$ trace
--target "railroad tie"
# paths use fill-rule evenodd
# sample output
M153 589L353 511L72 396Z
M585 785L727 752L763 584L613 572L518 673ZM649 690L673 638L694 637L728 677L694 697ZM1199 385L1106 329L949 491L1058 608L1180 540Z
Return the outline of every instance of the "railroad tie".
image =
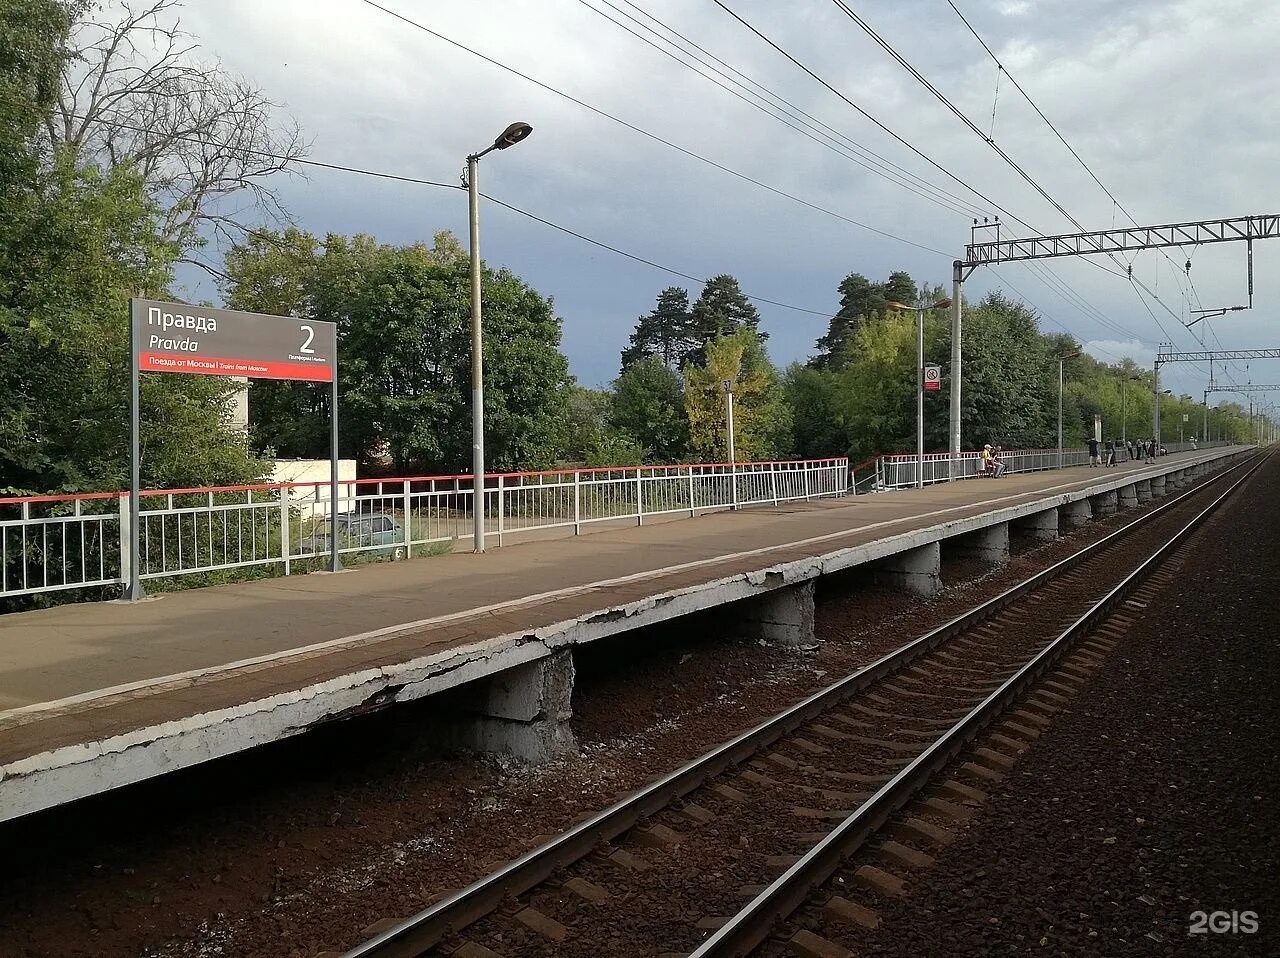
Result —
M532 907L525 907L514 915L515 919L531 930L550 941L558 943L563 941L568 935L567 927Z
M717 816L709 810L695 803L689 802L681 810L682 814L694 821L700 824L704 824L714 820Z
M502 955L478 943L467 941L462 944L458 949L453 952L452 958L503 958Z
M873 909L839 896L833 896L824 907L824 916L829 919L850 924L855 924L874 931L881 923L878 913Z
M910 817L900 824L895 831L899 833L907 833L903 836L913 840L921 840L937 846L944 846L950 843L955 837L952 832L933 823L916 817Z
M903 897L905 893L905 882L897 876L873 865L863 865L858 867L853 876L856 883L886 897Z
M853 958L852 952L837 944L812 932L802 929L794 934L788 943L792 951L802 958Z
M881 843L878 849L880 853L909 868L927 868L934 864L935 859L931 856L914 848L893 840L886 840Z
M976 809L937 798L928 798L923 803L926 807L933 811L959 821L969 821L977 814Z
M564 882L564 887L586 900L595 903L603 902L610 898L610 893L600 886L579 877L574 877Z

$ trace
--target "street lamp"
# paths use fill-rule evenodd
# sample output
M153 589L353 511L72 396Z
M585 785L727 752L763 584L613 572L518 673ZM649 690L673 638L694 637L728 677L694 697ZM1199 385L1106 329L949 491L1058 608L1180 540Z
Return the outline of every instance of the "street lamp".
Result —
M481 157L494 150L505 150L526 138L533 132L529 123L517 122L508 126L489 147L466 158L465 180L468 191L470 238L472 423L473 445L473 552L485 552L485 475L482 312L481 293L481 263L479 239L479 209L478 164Z
M1159 450L1161 449L1162 435L1162 429L1157 429L1156 434L1153 438L1153 444L1155 452L1155 456L1159 457ZM1162 395L1170 396L1174 395L1171 389L1166 389L1161 391Z
M924 313L930 310L949 307L952 303L951 299L945 298L933 304L927 305L923 304L909 305L894 301L886 302L886 307L903 311L915 311L917 315L917 421L916 425L917 441L917 461L916 488L923 488L924 442L923 430L924 426Z
M727 454L731 472L731 508L736 510L737 504L736 469L736 461L734 423L734 414L733 379L726 379L721 382L726 398L726 422Z
M1059 469L1063 468L1063 368L1066 360L1080 356L1082 351L1078 350L1057 357L1059 367L1058 386L1057 456Z

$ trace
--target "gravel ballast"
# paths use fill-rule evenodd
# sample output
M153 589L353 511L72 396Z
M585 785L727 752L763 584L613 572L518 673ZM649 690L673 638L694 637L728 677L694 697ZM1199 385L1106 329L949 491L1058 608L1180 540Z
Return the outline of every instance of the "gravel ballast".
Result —
M908 895L884 910L879 930L856 937L856 954L900 958L928 955L1280 955L1280 666L1275 599L1280 592L1280 510L1275 491L1280 481L1280 458L1273 457L1190 541L1182 573L1145 609L1127 637L1002 783L989 789L989 803L931 870L917 875ZM1198 912L1226 914L1202 921L1204 934L1190 931ZM1245 911L1256 915L1257 931L1247 935Z

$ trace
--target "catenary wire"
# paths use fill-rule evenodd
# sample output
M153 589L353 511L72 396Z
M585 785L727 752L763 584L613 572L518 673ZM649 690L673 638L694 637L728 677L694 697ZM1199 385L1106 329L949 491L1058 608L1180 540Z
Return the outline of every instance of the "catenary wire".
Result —
M974 187L934 161L896 133L770 37L728 6L721 0L712 0L718 7L770 47L892 138L898 141L955 181L1034 234L1044 234L1044 230L1037 228L983 194ZM1125 330L1073 290L1066 298L1076 298L1081 302L1086 313L1100 317L1101 323L1123 330L1123 334L1138 339L1142 338L1131 331ZM1041 264L1034 268L1054 276L1056 281L1066 287L1065 283L1047 265Z
M623 1L677 39L673 39L607 0L593 0L636 26L629 26L597 7L589 0L577 0L580 4L744 102L870 172L952 212L968 217L985 213L982 208L913 174L817 119L793 103L712 55L680 33L628 0ZM636 31L642 30L679 53L673 52Z
M464 44L373 0L359 1L405 24L427 34L603 118L698 161L776 195L873 233L916 248L950 258L950 254L859 221L762 181L689 149L555 87Z
M696 282L705 284L707 280L688 272L655 261L576 231L482 191L481 196L496 205L599 248L658 270ZM432 180L405 174L394 173L322 161L295 158L256 149L242 148L244 152L265 158L293 162L307 166L405 183L459 191L465 189L460 184ZM795 311L829 318L832 312L812 309L743 292L744 296L751 300ZM214 142L209 139L187 134L166 134L171 139L207 145ZM110 122L121 128L143 133L153 132L111 117ZM247 230L250 234L267 235L261 231Z
M984 142L1013 170L1069 222L1082 232L1086 231L1084 225L1076 218L992 138L988 136L946 96L867 22L843 0L832 0L833 4L851 20L896 62L900 65L980 139ZM1142 283L1144 289L1174 317L1179 317ZM1131 269L1128 275L1118 273L1132 282ZM1156 320L1164 334L1169 337L1167 330ZM1113 254L1108 254L1113 261L1118 262ZM1097 266L1103 265L1091 260Z

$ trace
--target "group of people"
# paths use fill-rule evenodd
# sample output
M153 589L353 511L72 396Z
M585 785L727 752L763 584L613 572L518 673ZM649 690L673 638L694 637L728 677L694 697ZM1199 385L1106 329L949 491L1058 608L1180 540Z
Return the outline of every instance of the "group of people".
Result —
M1144 459L1148 462L1154 461L1155 457L1164 453L1154 439L1124 440L1108 439L1105 446L1106 458L1105 466L1116 466L1120 452L1126 454L1128 460ZM1097 439L1091 438L1087 442L1091 467L1104 465L1100 454L1100 444Z
M1007 466L1002 457L1002 447L998 445L985 444L981 454L982 475L993 478L1000 478L1006 470Z

